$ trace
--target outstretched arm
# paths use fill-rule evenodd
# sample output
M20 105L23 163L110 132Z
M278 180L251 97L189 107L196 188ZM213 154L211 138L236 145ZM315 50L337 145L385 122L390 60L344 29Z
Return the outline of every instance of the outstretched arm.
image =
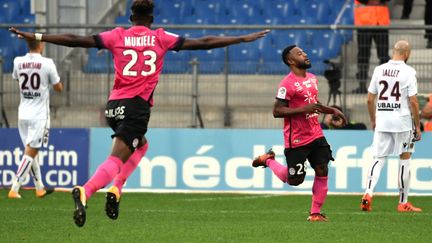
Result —
M244 42L251 42L266 36L266 34L271 30L265 30L246 35L238 36L206 36L196 39L185 39L184 44L178 49L183 50L203 50L223 47Z
M93 36L79 36L72 34L44 34L40 36L40 41L71 47L81 47L88 48L97 47L97 43ZM17 35L20 39L35 40L37 39L37 33L27 32L21 31L15 28L11 27L9 31Z

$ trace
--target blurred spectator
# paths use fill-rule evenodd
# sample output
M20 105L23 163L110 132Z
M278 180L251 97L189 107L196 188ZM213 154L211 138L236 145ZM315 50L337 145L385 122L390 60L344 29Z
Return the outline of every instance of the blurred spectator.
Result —
M425 13L424 19L425 23L425 25L432 25L432 0L426 0ZM427 48L432 48L432 30L430 29L431 30L426 30L426 37L428 41L427 42Z
M365 130L367 129L365 124L361 123L357 123L353 122L348 119L345 126L342 125L343 121L338 117L331 114L324 114L323 122L321 124L321 128L324 129L331 129L352 130ZM330 107L332 107L337 109L342 112L342 111L341 107L334 105Z
M429 97L428 103L426 103L422 109L421 116L422 118L427 119L428 119L424 124L424 130L427 131L432 131L432 93Z
M357 64L358 70L356 77L359 81L359 87L352 91L355 93L367 93L366 82L368 78L369 66L369 61L371 50L372 40L374 40L377 48L377 54L381 64L386 63L390 58L388 52L389 48L388 29L373 29L359 28L357 31L357 39L358 47ZM390 26L390 16L389 9L387 5L388 0L355 0L354 11L354 22L356 26L366 27L367 26Z
M401 19L409 19L412 9L413 4L413 0L404 0L403 3L403 9Z

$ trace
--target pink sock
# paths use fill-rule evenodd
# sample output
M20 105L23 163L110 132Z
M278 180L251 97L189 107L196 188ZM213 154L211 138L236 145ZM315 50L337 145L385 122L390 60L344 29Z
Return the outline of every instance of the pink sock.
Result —
M98 190L108 185L119 172L121 169L123 162L118 158L113 156L109 156L98 168L94 174L87 183L83 186L85 190L86 194L87 200Z
M131 175L138 165L142 158L144 156L148 149L148 143L145 144L145 145L135 150L135 151L131 156L126 162L121 169L114 179L114 183L112 184L118 188L120 193L121 193L122 189L123 186L128 177Z
M273 172L279 179L285 183L287 182L288 171L287 167L282 165L275 160L273 159L268 159L266 162L266 164Z
M328 188L328 177L321 177L315 176L314 181L313 187L312 188L312 192L313 194L312 199L311 214L318 213L322 212L320 210L327 196Z

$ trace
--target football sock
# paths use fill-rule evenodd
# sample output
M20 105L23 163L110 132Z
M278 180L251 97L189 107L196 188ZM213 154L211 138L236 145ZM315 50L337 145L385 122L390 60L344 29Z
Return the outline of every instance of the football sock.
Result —
M409 188L410 178L410 159L406 160L399 159L399 164L398 182L399 186L399 203L407 203L408 199Z
M28 174L29 171L32 166L33 158L27 155L24 155L22 158L18 167L18 170L16 174L16 177L12 185L11 190L17 192L19 192L18 191L25 179Z
M287 182L288 171L287 167L282 165L275 160L273 159L267 159L266 164L279 179L285 183Z
M370 194L368 195L373 196L373 192L376 185L379 179L380 173L384 165L385 161L385 157L381 157L379 158L375 158L375 160L372 164L369 169L368 175L368 179L367 181L365 194Z
M30 170L31 176L32 174L34 184L36 188L36 190L40 190L44 189L44 184L43 186L42 178L41 174L40 167L37 157L34 159L33 160L32 165Z
M323 177L315 176L313 185L312 190L313 196L312 194L312 199L311 214L320 213L321 208L324 203L327 196L328 188L328 178L327 176Z
M93 176L90 179L83 187L84 187L87 200L98 190L104 187L109 184L120 171L123 163L119 158L113 156L109 156L97 169Z
M135 150L134 152L122 167L119 174L118 173L114 179L113 185L114 184L119 190L120 195L124 184L127 179L133 172L137 167L139 163L144 156L148 149L148 143L145 144L145 145Z

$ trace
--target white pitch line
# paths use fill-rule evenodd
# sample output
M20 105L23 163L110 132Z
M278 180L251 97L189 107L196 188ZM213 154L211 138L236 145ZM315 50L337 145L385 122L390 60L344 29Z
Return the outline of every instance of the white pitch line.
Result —
M230 197L212 197L204 198L186 199L179 199L176 201L213 201L230 200L242 200L257 199L266 198L279 197L283 195L254 195L256 196Z
M148 209L126 208L122 208L122 212L131 212L154 213L184 214L196 213L194 214L213 214L217 213L222 214L267 214L271 213L284 214L299 214L303 215L308 213L305 211L299 210L295 211L281 210L264 210L260 209L254 210L193 210L195 209L187 210L182 210L160 209ZM408 215L418 217L428 217L432 216L432 212L409 213L389 212L376 211L372 212L356 212L331 212L327 215L331 217L333 215L361 215L366 217L370 217L378 215L392 215L397 216ZM26 208L18 207L8 207L1 209L4 211L27 211L31 212L44 211L60 211L64 212L68 211L73 211L73 208L68 209L62 208L52 208L48 209L44 208L24 207Z

